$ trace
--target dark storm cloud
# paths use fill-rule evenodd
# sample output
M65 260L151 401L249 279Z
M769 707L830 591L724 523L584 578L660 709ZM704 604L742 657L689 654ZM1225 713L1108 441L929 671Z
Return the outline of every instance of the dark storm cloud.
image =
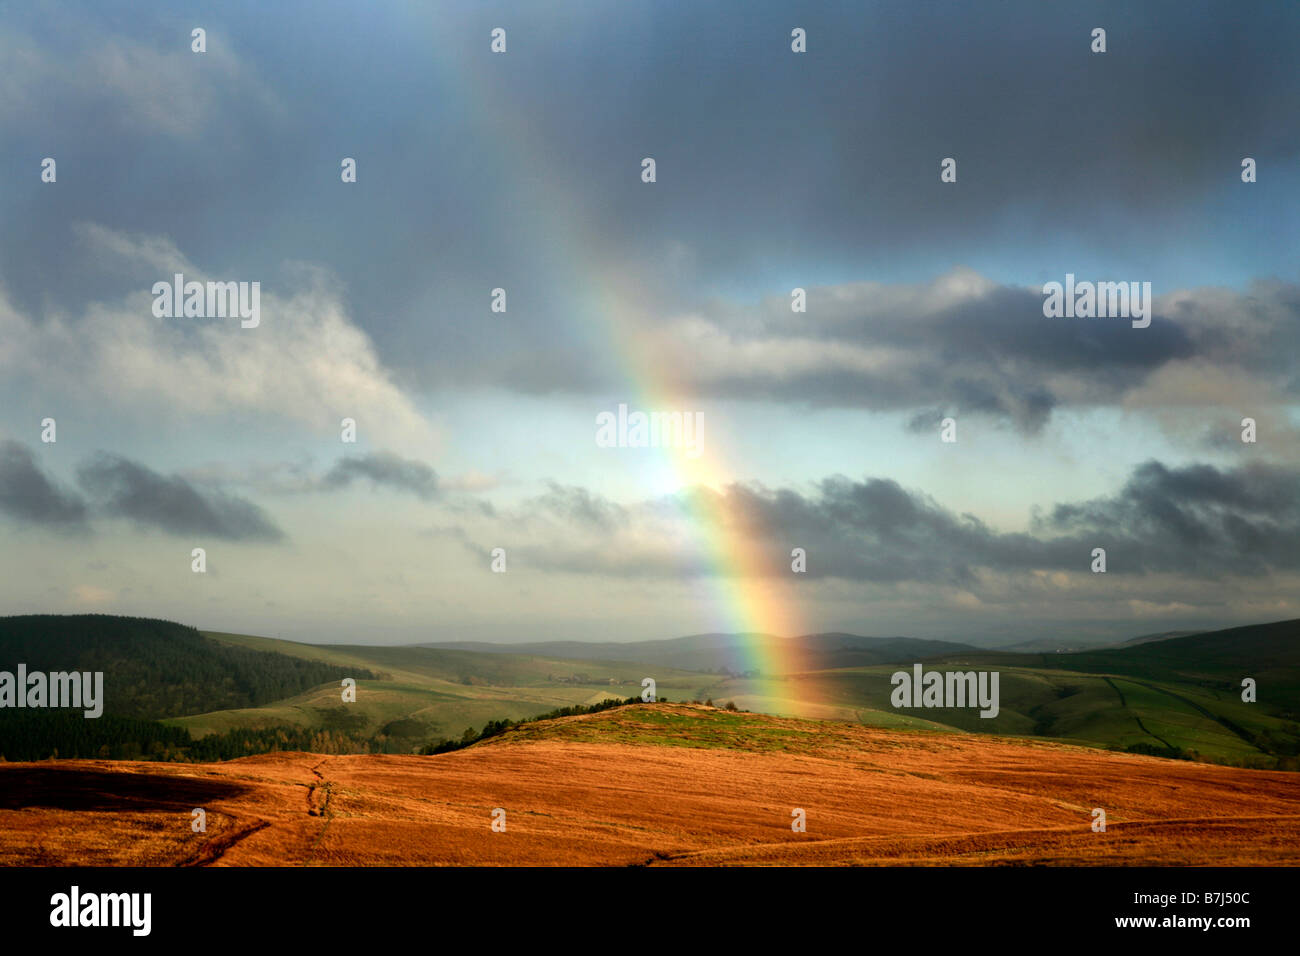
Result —
M766 303L757 318L719 315L719 328L726 329L735 357L729 369L703 386L711 393L730 397L780 398L812 404L881 409L924 408L911 422L912 428L930 428L946 412L978 412L1008 418L1026 432L1038 431L1061 401L1050 382L1065 378L1098 400L1113 401L1163 365L1213 350L1199 347L1190 331L1160 316L1147 329L1133 329L1125 319L1050 319L1043 316L1043 295L1032 290L995 286L962 271L911 288L867 286L809 291L808 314L791 314L788 302ZM782 344L811 340L828 346L823 359L793 373L781 362ZM832 345L861 351L888 350L889 361L869 369L836 366L846 360ZM953 303L936 308L930 300L963 279L981 286L958 294ZM746 361L746 343L761 342L773 355L770 370ZM894 301L878 301L891 293Z
M201 489L178 475L166 476L120 456L102 453L78 468L78 483L96 503L98 512L107 516L129 518L139 525L158 529L171 534L201 534L229 540L276 541L285 536L260 507L247 500L210 489Z
M998 286L965 297L948 307L930 311L921 309L921 303L900 303L892 314L870 307L866 292L858 299L859 311L845 311L843 304L827 303L830 321L801 322L797 328L816 336L867 345L883 345L908 350L932 350L939 361L985 368L1012 361L1043 372L1099 371L1119 382L1172 360L1191 356L1195 349L1188 333L1171 321L1155 323L1149 329L1135 330L1124 319L1045 319L1042 291ZM930 289L943 289L945 278L929 284ZM814 294L809 308L818 309L823 305ZM786 320L786 332L795 331L793 324Z
M386 364L430 387L483 381L540 393L594 382L602 357L581 341L547 348L584 321L590 288L611 262L642 276L648 312L670 315L730 289L751 297L789 277L932 276L962 262L1024 283L1059 280L1083 252L1132 265L1144 279L1171 242L1179 280L1194 279L1198 263L1234 262L1262 275L1287 269L1291 212L1300 128L1288 121L1300 99L1300 9L1293 4L1169 3L1073 5L1021 2L828 4L802 9L783 2L695 5L687 16L655 4L522 3L398 5L376 10L363 31L306 3L267 4L214 15L207 58L193 57L166 4L135 4L128 30L96 3L67 3L57 31L36 12L9 11L0 46L22 65L1 118L15 131L0 148L0 173L34 187L0 194L0 214L29 228L0 239L0 277L29 312L52 300L69 309L157 279L150 273L103 272L66 253L73 221L109 222L128 232L158 232L158 204L168 209L166 231L179 247L257 274L291 256L322 264L339 275ZM509 286L511 337L464 317L483 314L486 289ZM32 175L30 142L94 175L64 174L48 189ZM1043 406L992 391L983 400L1032 422ZM354 152L362 165L356 186L338 188L339 158ZM509 53L488 53L489 30L509 21ZM1238 164L1245 154L1259 160L1260 183L1243 187ZM958 183L939 183L939 160L957 158ZM1091 54L1089 32L1106 27L1110 52ZM790 53L790 29L808 30L808 53ZM639 182L640 160L657 158L658 183ZM143 153L122 147L143 135L168 147ZM213 150L218 129L223 142L267 144L267 149Z
M424 500L430 500L439 494L439 485L436 473L432 468L422 462L402 458L390 453L375 453L362 456L349 456L338 461L321 480L321 486L327 489L339 489L349 487L355 480L369 480L374 487L387 487L411 493Z
M1259 392L1246 403L1276 402L1275 394L1299 394L1292 356L1300 342L1300 287L1275 280L1253 282L1244 293L1215 288L1184 290L1156 297L1149 328L1133 328L1129 318L1045 318L1041 290L1001 286L963 268L915 285L864 283L808 290L807 313L792 313L789 298L773 297L749 309L716 302L661 332L659 362L674 369L699 395L881 410L911 411L909 428L928 431L946 414L980 413L1002 418L1031 433L1041 429L1055 409L1068 405L1140 407L1132 394L1162 370L1210 364L1219 375L1235 377L1239 389ZM1194 404L1195 374L1165 381L1183 388L1185 404Z
M1116 245L1137 237L1117 234L1117 223L1151 234L1195 217L1203 202L1236 182L1241 156L1252 155L1268 168L1284 169L1300 147L1300 132L1278 121L1300 100L1300 79L1290 67L1300 49L1296 9L1258 4L1246 15L1231 3L1100 4L1084 9L1027 1L981 5L905 2L796 9L779 2L703 7L686 17L657 16L653 10L584 7L579 29L555 30L551 9L520 7L512 19L520 55L480 72L486 97L509 105L513 136L527 128L534 162L560 194L577 200L600 224L601 237L646 255L661 236L700 237L701 271L756 270L797 250L813 261L842 261L901 247L949 250L1006 243L1009 220L1026 236L1044 230ZM660 178L653 188L635 188L634 172L643 154L656 157ZM938 163L950 155L959 161L958 183L941 187ZM808 30L809 53L790 54L788 35L795 24ZM1090 30L1107 27L1109 53L1090 52ZM497 10L467 18L486 33Z
M814 494L734 484L722 492L698 488L677 495L666 512L663 500L642 507L632 515L640 536L610 539L609 505L571 488L534 500L530 514L544 512L567 523L571 532L552 543L530 545L548 568L629 576L690 576L708 569L688 553L650 545L640 550L630 542L652 540L656 527L670 511L705 521L702 534L744 541L754 563L768 575L788 575L792 547L806 549L808 577L882 583L921 582L972 587L981 571L1013 574L1044 570L1089 573L1094 547L1107 550L1107 573L1119 575L1166 574L1205 578L1300 570L1300 471L1268 465L1222 470L1203 464L1174 469L1153 461L1138 467L1118 494L1081 503L1064 503L1037 517L1030 533L1000 533L972 515L955 513L929 497L888 479L833 477L820 482ZM590 548L574 543L582 535L593 536Z
M972 585L976 568L1019 572L1035 568L1086 568L1088 551L1079 541L1041 540L1025 534L999 534L973 516L955 514L923 494L907 490L893 480L870 478L860 482L838 477L824 480L813 495L733 485L711 507L720 508L734 528L753 538L772 574L790 574L790 550L803 547L809 556L807 575L876 582L929 581L943 584ZM696 489L692 495L715 496L714 492Z
M1224 471L1205 464L1173 469L1152 460L1136 469L1119 495L1083 503L1057 505L1042 523L1043 527L1071 533L1084 528L1095 537L1104 534L1123 543L1123 564L1136 570L1167 570L1209 575L1217 573L1256 574L1300 568L1300 470L1262 465Z
M85 503L76 494L59 488L40 468L31 452L19 442L9 440L0 443L0 512L22 521L43 526L68 529L83 525L86 517Z

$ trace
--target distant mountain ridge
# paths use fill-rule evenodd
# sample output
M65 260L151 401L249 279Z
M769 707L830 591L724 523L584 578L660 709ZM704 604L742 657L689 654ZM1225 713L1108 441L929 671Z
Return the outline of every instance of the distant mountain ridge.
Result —
M1038 666L1080 671L1142 674L1147 672L1234 675L1247 668L1256 673L1277 672L1286 677L1288 689L1300 678L1300 618L1259 624L1246 625L1211 631L1175 632L1142 636L1122 643L1059 654L1015 652L1004 649L980 651L978 659L987 662Z
M955 642L899 637L870 637L839 632L831 632L784 638L763 634L708 633L677 638L630 642L557 641L519 644L464 642L433 642L417 645L434 649L537 656L566 659L633 662L705 672L743 674L775 665L784 673L911 662L938 656L977 651L976 646Z

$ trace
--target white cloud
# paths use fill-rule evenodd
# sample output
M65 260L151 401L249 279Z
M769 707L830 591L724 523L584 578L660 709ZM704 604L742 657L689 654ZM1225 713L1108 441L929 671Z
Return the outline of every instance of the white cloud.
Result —
M192 138L221 118L220 101L237 100L244 111L254 107L277 116L285 107L248 64L229 48L229 38L210 29L206 53L191 52L189 32L177 32L174 43L163 50L130 37L86 31L66 39L70 47L56 51L43 48L30 36L10 30L0 30L0 60L6 67L0 74L0 120L10 124L43 118L56 106L61 114L93 113L129 129L158 132L180 138ZM77 69L68 69L68 62L76 62Z
M93 224L78 228L78 236L105 265L128 263L155 271L158 281L170 281L173 272L183 272L187 280L261 281L261 325L244 330L237 319L154 318L148 288L112 303L92 303L80 318L52 315L39 322L20 314L0 291L0 365L9 380L28 375L34 388L55 390L97 407L106 403L152 415L217 416L248 410L268 419L300 424L317 433L338 432L341 417L355 418L362 441L425 455L438 444L438 433L382 363L369 336L351 321L336 283L322 270L300 264L286 269L291 284L271 283L266 276L209 276L192 263L167 239L154 236L128 236Z

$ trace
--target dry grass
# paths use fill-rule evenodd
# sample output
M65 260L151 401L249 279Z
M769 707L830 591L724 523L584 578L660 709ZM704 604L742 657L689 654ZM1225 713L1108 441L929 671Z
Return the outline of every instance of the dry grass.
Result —
M684 705L654 705L531 725L469 749L435 757L276 754L211 765L168 765L88 761L0 765L0 863L59 865L573 865L1008 864L1276 865L1300 863L1300 776L1243 770L1004 738L884 730L723 712ZM190 831L192 807L207 809L207 833ZM1107 810L1108 832L1091 832L1093 807ZM808 832L791 832L791 809L807 811ZM507 809L507 832L491 832L491 810Z

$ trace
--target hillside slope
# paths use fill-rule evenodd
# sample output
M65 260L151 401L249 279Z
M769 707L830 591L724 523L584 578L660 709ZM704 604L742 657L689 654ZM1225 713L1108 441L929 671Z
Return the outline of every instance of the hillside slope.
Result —
M663 704L626 706L596 714L527 725L467 749L435 757L272 754L208 766L94 762L0 765L0 864L280 865L1043 864L1271 865L1300 863L1300 779L1291 774L1241 770L979 735L903 732ZM207 832L191 832L191 810L206 808ZM1097 807L1106 811L1106 832L1091 830ZM791 830L795 810L805 811L806 833ZM496 807L505 811L505 832L490 828Z
M420 646L312 645L246 635L206 632L213 640L243 647L269 650L372 675L358 682L357 699L342 712L336 687L322 687L260 707L204 713L171 722L198 736L249 727L286 726L327 729L346 719L352 735L358 739L382 735L403 740L405 753L440 738L453 739L492 720L529 718L562 707L639 695L646 667L636 662L575 661L534 655L477 653ZM659 695L676 699L695 697L713 681L710 676L672 669L652 669Z
M329 681L336 685L343 676L373 677L369 670L345 669L326 661L311 660L266 649L239 647L212 640L193 628L169 621L95 614L91 615L35 615L0 617L0 670L13 671L17 664L25 663L29 672L104 672L105 714L141 719L157 719L238 707L254 707L280 700Z
M863 708L862 719L873 723L878 712L907 715L974 732L1028 735L1094 742L1103 746L1259 766L1295 769L1300 751L1300 621L1282 621L1105 649L1059 654L976 651L951 654L925 662L925 670L998 672L1000 679L1000 711L996 718L983 718L973 709L891 707L893 665L846 668L792 675L772 686L734 679L721 682L714 695L749 709L772 710L769 699L816 700L827 706ZM1257 681L1258 700L1252 703L1241 700L1242 680L1247 676Z
M69 712L8 711L0 717L6 732L0 752L10 759L81 756L206 760L298 748L323 753L413 753L441 740L458 740L491 721L524 719L565 707L639 695L642 677L653 677L661 699L732 702L743 709L772 714L848 721L891 729L958 729L980 733L1041 737L1163 756L1175 756L1260 768L1296 769L1300 762L1300 621L1278 622L1075 653L1006 653L932 642L829 634L800 639L814 659L867 659L873 663L760 676L687 671L638 661L574 659L420 646L312 645L245 635L203 633L167 622L88 616L0 619L0 662L22 655L30 666L103 668L109 676L107 716L88 722ZM892 674L924 659L927 670L994 671L1000 675L998 716L984 719L972 708L894 708ZM662 653L739 652L736 635L701 635L679 641L649 642ZM357 678L357 701L343 704L338 687L342 675ZM162 715L162 724L143 726L121 723L124 714ZM1258 681L1258 701L1241 701L1241 680L1248 675ZM625 646L624 654L647 652L642 643ZM949 649L942 657L920 657L941 647Z

